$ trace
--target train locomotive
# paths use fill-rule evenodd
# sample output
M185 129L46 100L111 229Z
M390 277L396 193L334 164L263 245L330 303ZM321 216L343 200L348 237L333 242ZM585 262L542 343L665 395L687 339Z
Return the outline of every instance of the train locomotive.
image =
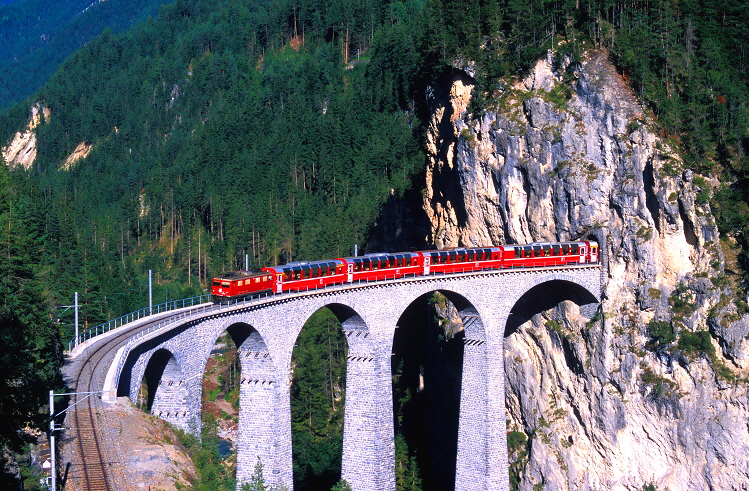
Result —
M489 270L517 268L557 267L570 265L599 263L598 243L594 241L573 242L544 242L524 244L393 253L372 253L361 256L306 262L292 262L282 265L262 268L259 272L228 272L212 279L212 300L217 303L259 295L312 290L335 285L441 274L456 274Z

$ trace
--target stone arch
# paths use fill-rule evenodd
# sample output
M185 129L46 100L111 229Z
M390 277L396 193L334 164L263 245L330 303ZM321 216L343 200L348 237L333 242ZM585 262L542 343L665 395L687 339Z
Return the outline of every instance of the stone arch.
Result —
M346 340L348 348L348 361L350 362L353 358L369 356L373 355L374 338L370 336L370 330L368 325L356 311L350 306L340 303L331 303L323 306L329 309L334 314L341 324Z
M239 383L239 413L237 465L236 469L237 489L243 483L249 481L259 458L265 467L266 483L276 485L278 477L275 472L278 466L279 454L279 433L278 429L279 413L279 402L282 392L274 358L260 332L244 318L226 318L214 328L209 349L213 347L222 333L227 332L237 348L240 368ZM204 368L208 361L209 353L205 353Z
M182 365L172 352L164 348L159 348L153 352L146 363L143 376L147 389L148 396L147 405L147 410L157 416L182 428L186 428L191 415L186 409L187 386Z
M599 305L599 299L588 287L570 278L556 277L547 277L533 280L521 293L514 302L508 314L505 329L505 337L514 333L523 324L528 321L535 315L554 307L563 301L570 301L576 304L580 309L581 314L588 318L593 316Z
M376 474L371 472L362 472L362 463L366 461L365 454L369 453L368 459L371 460L371 445L376 444L376 439L370 437L369 430L376 429L378 424L367 425L367 429L363 432L362 423L371 417L372 401L377 400L378 384L372 382L377 376L379 363L376 343L368 325L359 313L350 305L326 298L321 302L310 302L300 313L300 328L295 339L295 347L299 340L308 322L323 309L329 310L339 323L346 349L345 368L345 379L343 415L343 442L341 460L341 475L356 489L369 489L363 484L362 475L368 480L376 478ZM309 477L313 486L329 488L333 483L325 481L339 478L328 474L320 474L313 478ZM290 390L290 398L294 391Z
M450 490L457 489L457 481L464 478L459 474L467 469L478 472L469 454L481 455L484 451L482 447L484 440L476 437L475 425L484 425L486 420L483 415L486 409L486 374L479 368L485 366L486 354L486 332L477 306L462 291L460 285L438 284L432 289L424 289L402 309L398 318L398 329L393 337L393 364L400 363L399 351L410 343L403 338L412 335L427 337L416 342L423 345L424 353L414 355L426 362L421 373L422 365L420 360L418 394L412 393L412 398L421 408L425 432L421 435L423 448L418 451L421 455L429 454L427 467L422 467L424 485L431 489ZM414 317L426 313L427 317L418 322L429 324L430 310L425 304L436 291L449 301L437 307L454 320L449 323L461 330L456 331L449 328L439 334L426 327L418 333L405 333ZM404 364L404 371L414 372L413 362ZM417 309L416 313L410 313L411 309ZM401 376L414 377L405 373Z
M400 320L409 308L417 302L421 301L427 296L437 292L443 295L454 305L458 315L463 323L466 338L477 339L485 339L486 335L484 324L481 320L475 299L470 297L470 293L462 291L462 288L456 288L457 285L450 285L438 284L431 288L420 288L413 297L404 302L401 302L397 310L394 315L396 319Z
M315 312L324 307L328 308L340 322L347 344L346 377L343 446L341 477L351 484L353 489L393 489L394 483L394 469L385 469L392 460L393 450L392 415L389 346L385 346L371 324L382 320L372 315L372 308L365 308L370 315L366 317L359 312L356 307L346 302L340 297L311 303L309 309L302 314L302 325Z
M552 398L554 406L562 411L568 408L563 401L568 396L555 393L553 397L549 395L549 385L556 383L559 368L566 366L573 376L584 376L586 344L590 341L585 333L580 336L567 329L575 324L566 325L566 320L589 321L599 309L600 300L601 272L597 267L581 267L564 273L558 271L536 276L529 276L516 293L503 307L503 339L501 355L505 361L507 370L503 372L507 405L506 414L510 415L505 424L508 432L513 428L524 432L528 438L528 446L538 445L532 437L535 430L541 430L539 421L543 421L544 411L538 411L533 404ZM535 316L555 308L549 320L541 319L541 324L536 324L537 330L531 328L526 334L518 333L519 329ZM545 356L551 365L550 374L540 369L531 361ZM588 235L583 240L598 240L596 236ZM582 319L576 318L578 313Z

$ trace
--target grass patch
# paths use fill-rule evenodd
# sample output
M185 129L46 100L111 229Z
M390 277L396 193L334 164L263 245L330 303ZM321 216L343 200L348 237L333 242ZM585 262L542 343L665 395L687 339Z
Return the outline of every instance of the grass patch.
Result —
M696 309L694 296L688 286L681 284L672 292L669 298L669 302L673 313L683 317L689 317L694 313Z
M701 356L711 357L715 355L715 350L713 345L712 345L710 333L706 331L700 331L694 332L685 330L680 333L677 344L678 349L684 354L691 359Z
M653 299L660 299L662 295L660 290L656 288L648 288L648 292L650 297Z
M649 395L653 400L667 399L680 396L675 390L676 386L674 382L654 373L649 367L644 366L643 371L640 375L640 380L644 388L650 388Z
M637 231L636 236L640 239L644 241L649 241L652 237L653 232L652 228L643 226Z
M672 324L667 321L663 321L651 320L646 326L647 333L650 339L646 345L647 348L655 352L661 352L665 350L677 339Z
M517 491L519 488L521 477L528 463L528 458L529 452L528 445L529 441L526 434L516 429L507 433L508 458L509 462L509 470L510 490Z

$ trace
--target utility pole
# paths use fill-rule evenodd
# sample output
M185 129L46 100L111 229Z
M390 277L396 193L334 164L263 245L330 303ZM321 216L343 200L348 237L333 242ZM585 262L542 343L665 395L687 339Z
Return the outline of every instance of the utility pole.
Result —
M149 270L149 315L152 315L153 311L152 290L152 270Z
M51 389L49 392L50 418L50 452L51 474L51 491L57 491L56 484L56 473L55 438L55 431L63 427L57 428L54 423L55 418L71 409L76 405L94 394L100 394L105 391L85 392L75 392L56 394ZM54 413L54 399L55 395L61 396L72 395L85 395L87 396L57 414Z
M57 316L57 323L61 322L60 318L69 308L74 308L74 325L75 329L74 334L74 338L75 346L79 345L79 317L78 292L75 292L74 301L74 305L63 305L56 307L64 309Z
M76 347L79 343L79 327L78 304L78 292L75 292L74 303L74 309L75 313L74 317L75 333Z
M54 434L55 430L54 419L54 390L49 390L50 420L50 452L51 474L51 490L56 491L56 470L55 447L55 438ZM77 341L77 331L76 333L76 343Z

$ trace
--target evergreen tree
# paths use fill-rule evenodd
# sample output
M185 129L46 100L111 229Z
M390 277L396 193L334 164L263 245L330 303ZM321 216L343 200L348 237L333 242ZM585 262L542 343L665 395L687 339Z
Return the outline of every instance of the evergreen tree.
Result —
M52 322L40 263L41 253L41 220L27 196L19 193L19 186L12 183L6 167L0 161L0 221L3 225L3 238L0 250L0 344L4 347L0 352L0 412L4 419L0 432L0 447L8 456L20 451L24 443L35 440L33 430L44 430L48 423L48 415L39 409L47 405L49 390L60 390L62 382L59 370L62 364L62 351L59 336ZM0 473L0 484L6 481L5 473Z
M249 482L242 484L242 491L269 491L265 484L263 474L263 465L261 460L259 456L254 468L254 470Z

